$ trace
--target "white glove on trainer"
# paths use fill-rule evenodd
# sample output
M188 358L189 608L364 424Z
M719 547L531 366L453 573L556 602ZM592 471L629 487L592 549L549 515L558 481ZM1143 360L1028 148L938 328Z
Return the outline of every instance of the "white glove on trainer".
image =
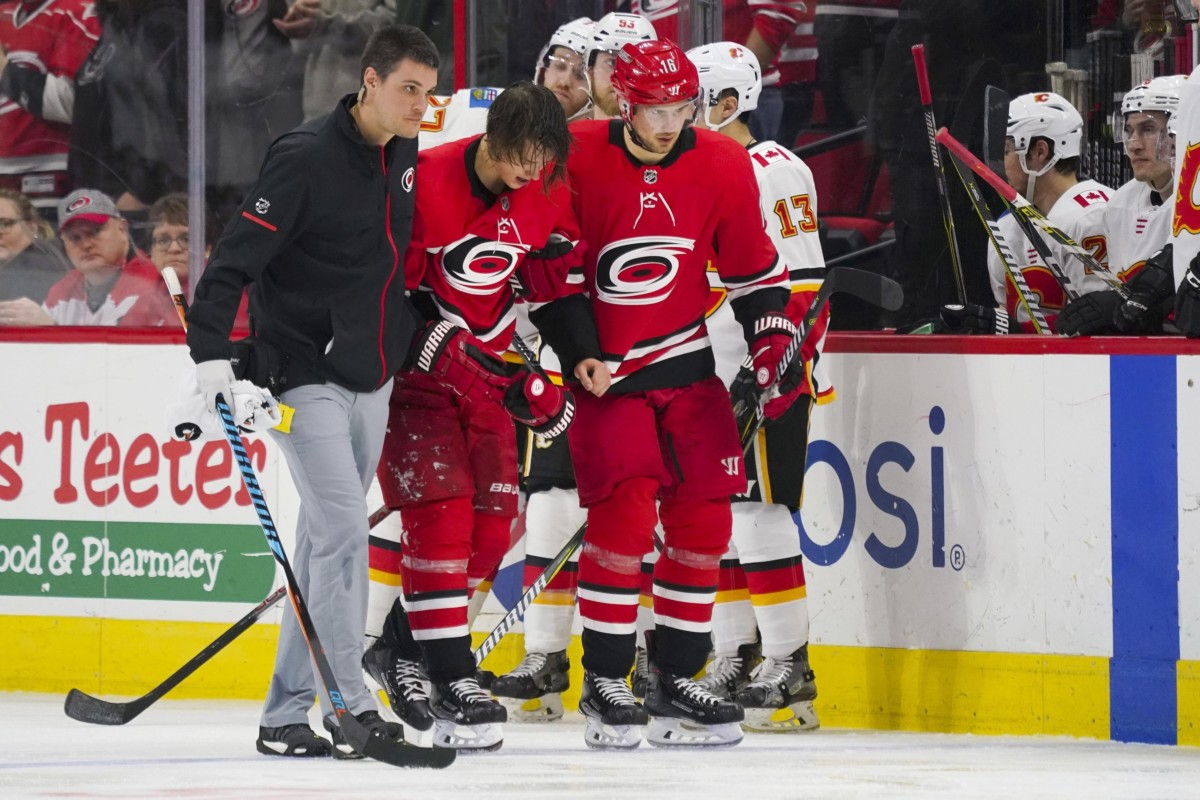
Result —
M222 395L227 405L232 409L234 396L232 387L235 381L230 360L210 360L196 364L196 377L199 390L206 408L210 410L215 409L216 398L218 394Z

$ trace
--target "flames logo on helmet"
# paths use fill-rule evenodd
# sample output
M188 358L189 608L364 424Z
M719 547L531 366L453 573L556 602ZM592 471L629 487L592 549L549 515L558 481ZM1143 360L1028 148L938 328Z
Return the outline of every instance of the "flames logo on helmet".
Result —
M694 251L694 239L675 237L637 237L617 241L604 248L598 256L596 270L596 292L601 301L617 305L646 305L658 302L672 290L679 273L679 256Z
M526 246L503 243L473 235L468 235L444 248L441 255L441 266L448 283L454 288L467 294L484 295L494 292L499 285L505 282L528 250Z

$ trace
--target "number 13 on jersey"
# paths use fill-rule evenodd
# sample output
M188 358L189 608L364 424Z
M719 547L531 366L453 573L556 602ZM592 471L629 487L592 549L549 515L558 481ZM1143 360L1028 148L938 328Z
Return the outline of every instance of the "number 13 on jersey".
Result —
M794 237L801 231L808 233L815 232L818 228L816 218L811 208L809 194L801 194L777 200L773 209L781 227L781 237L786 238ZM797 212L794 220L792 212Z

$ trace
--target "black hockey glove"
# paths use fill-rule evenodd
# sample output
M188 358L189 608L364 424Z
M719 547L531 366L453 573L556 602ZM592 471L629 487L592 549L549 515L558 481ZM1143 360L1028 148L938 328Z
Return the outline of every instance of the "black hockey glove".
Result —
M573 241L560 234L556 233L551 235L545 246L529 252L510 276L509 283L516 295L530 302L548 302L565 294L570 270L582 264L586 243Z
M1200 252L1192 260L1180 284L1175 298L1174 311L1174 324L1185 335L1190 338L1200 338Z
M743 431L755 415L755 410L762 392L757 385L754 372L750 367L742 366L732 382L729 391L735 414L735 419L739 433Z
M1012 332L1010 317L1004 308L993 308L969 303L965 305L954 304L941 306L940 317L945 326L944 333L955 334L1007 334Z
M1116 311L1113 318L1114 325L1123 333L1156 333L1162 331L1162 323L1171 308L1163 306L1175 293L1172 257L1173 245L1168 244L1146 262L1144 267L1128 283L1129 297Z
M1121 295L1113 289L1088 293L1068 302L1056 319L1055 327L1058 333L1068 336L1094 335L1117 332L1117 328L1113 321L1114 315L1123 301Z

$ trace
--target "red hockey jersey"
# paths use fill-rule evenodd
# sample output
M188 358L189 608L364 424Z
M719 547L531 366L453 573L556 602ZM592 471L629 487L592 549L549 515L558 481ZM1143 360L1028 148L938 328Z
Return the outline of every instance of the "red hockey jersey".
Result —
M495 197L484 187L473 170L480 137L452 142L423 151L419 154L416 204L411 241L405 260L406 285L410 291L427 292L442 318L471 332L498 353L509 347L515 322L513 305L517 298L509 281L528 252L544 247L553 232L577 242L580 236L566 183L561 180L547 192L539 180ZM567 278L567 293L582 291L584 277L579 263ZM553 297L528 297L529 302L547 302Z
M764 229L755 177L747 151L731 139L707 131L685 130L672 153L657 165L641 165L627 152L621 120L578 122L571 127L576 143L568 162L573 200L584 240L588 242L584 270L603 358L617 383L653 364L657 383L677 386L695 379L696 367L712 374L712 353L705 322L711 293L705 265L712 259L740 323L744 325L768 310L782 310L787 301L788 267L777 255ZM778 291L759 296L762 289ZM688 374L675 374L674 366Z
M135 326L158 327L177 324L176 310L156 268L148 259L136 257L127 262L103 303L94 311L88 306L83 272L73 270L50 289L43 306L58 326Z
M43 0L43 2L11 2L0 7L0 38L14 67L34 70L44 76L71 79L99 39L100 28L92 0ZM35 171L60 171L66 169L69 125L65 121L70 110L69 97L63 94L70 85L51 80L42 98L23 99L0 95L0 174L14 174ZM23 104L41 108L43 117L37 117L26 111Z

